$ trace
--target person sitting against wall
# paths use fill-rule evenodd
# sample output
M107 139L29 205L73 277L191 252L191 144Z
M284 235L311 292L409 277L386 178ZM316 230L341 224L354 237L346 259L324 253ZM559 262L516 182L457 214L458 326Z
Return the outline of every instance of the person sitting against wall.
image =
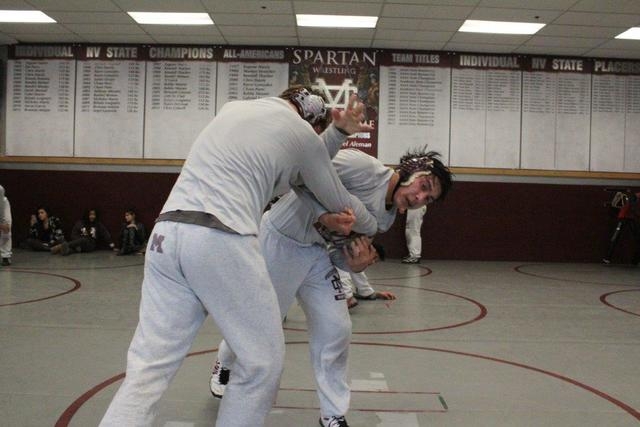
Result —
M125 211L125 222L122 227L121 231L120 240L121 245L118 251L118 255L143 254L145 247L147 237L144 225L136 220L136 212L132 209Z
M69 255L73 253L87 252L91 252L95 250L100 242L107 243L112 250L115 246L107 229L98 219L97 209L91 209L87 211L82 219L76 222L71 232L71 240L54 246L50 249L52 254L56 254Z
M24 249L28 249L36 251L49 251L51 247L60 244L65 241L64 233L61 226L61 222L59 218L54 216L49 215L49 209L41 206L37 210L36 214L31 215L29 237L20 245Z

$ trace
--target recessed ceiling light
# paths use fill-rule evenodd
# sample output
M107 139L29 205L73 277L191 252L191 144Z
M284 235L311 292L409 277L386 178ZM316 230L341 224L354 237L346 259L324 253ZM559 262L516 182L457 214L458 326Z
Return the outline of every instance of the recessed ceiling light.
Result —
M55 23L56 21L47 15L40 11L32 10L0 10L0 22L25 23Z
M208 13L184 13L162 12L127 12L138 24L163 25L215 25Z
M297 14L296 17L298 26L305 27L318 27L341 28L375 28L378 18L377 16L358 16L336 15L321 15Z
M527 35L534 34L547 24L541 23L511 22L505 21L493 21L471 20L466 20L458 31L461 32L489 33L498 34L520 34Z
M640 40L640 27L632 27L627 30L616 36L615 39L625 39L636 40Z

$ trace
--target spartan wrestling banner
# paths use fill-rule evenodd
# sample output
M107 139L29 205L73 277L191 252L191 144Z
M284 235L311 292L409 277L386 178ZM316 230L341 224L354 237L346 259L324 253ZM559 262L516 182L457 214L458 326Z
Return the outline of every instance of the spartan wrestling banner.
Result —
M377 128L379 105L379 67L376 57L377 51L373 50L351 49L297 48L289 51L287 61L289 65L289 85L297 84L308 85L323 92L328 100L328 107L344 109L351 94L357 94L366 106L365 120L374 126L374 131L359 133L351 136L343 146L345 148L356 148L376 157L378 153L378 132Z

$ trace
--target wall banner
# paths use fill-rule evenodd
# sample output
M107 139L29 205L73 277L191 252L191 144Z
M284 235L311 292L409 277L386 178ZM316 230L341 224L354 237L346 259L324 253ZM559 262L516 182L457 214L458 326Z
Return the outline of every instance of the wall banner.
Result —
M375 127L373 131L360 133L351 136L342 148L357 148L377 158L378 150L379 75L379 65L377 60L378 50L351 49L295 48L288 51L289 73L289 84L310 85L324 94L328 100L328 107L344 109L350 96L355 93L366 105L365 120Z

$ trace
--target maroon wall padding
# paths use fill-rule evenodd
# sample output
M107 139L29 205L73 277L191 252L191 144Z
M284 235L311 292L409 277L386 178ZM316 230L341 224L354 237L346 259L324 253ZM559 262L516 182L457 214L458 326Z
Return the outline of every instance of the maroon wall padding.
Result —
M603 191L605 187L597 186L472 182L456 182L446 201L430 207L423 223L423 259L491 260L560 262L564 261L597 262L604 256L610 235L616 222L614 211L603 204L611 199L612 193ZM175 173L144 173L1 170L0 180L12 205L14 245L26 237L30 214L40 205L48 206L52 213L62 218L67 236L75 222L89 208L98 208L102 220L116 239L123 220L124 211L130 207L137 209L139 219L150 229L177 177ZM399 258L406 255L404 232L405 215L400 215L390 230L376 239L385 247L388 258ZM614 261L629 261L634 244L628 233L624 233L614 256Z
M13 221L13 242L14 246L27 237L30 216L40 206L45 206L50 210L50 214L61 218L65 234L69 239L71 230L76 221L80 219L87 210L95 208L99 211L100 219L110 231L114 240L118 246L119 231L124 221L124 211L133 208L139 220L150 230L168 195L178 174L162 173L136 173L102 172L9 170L2 170L0 174L0 184L4 186L6 195L11 204Z

